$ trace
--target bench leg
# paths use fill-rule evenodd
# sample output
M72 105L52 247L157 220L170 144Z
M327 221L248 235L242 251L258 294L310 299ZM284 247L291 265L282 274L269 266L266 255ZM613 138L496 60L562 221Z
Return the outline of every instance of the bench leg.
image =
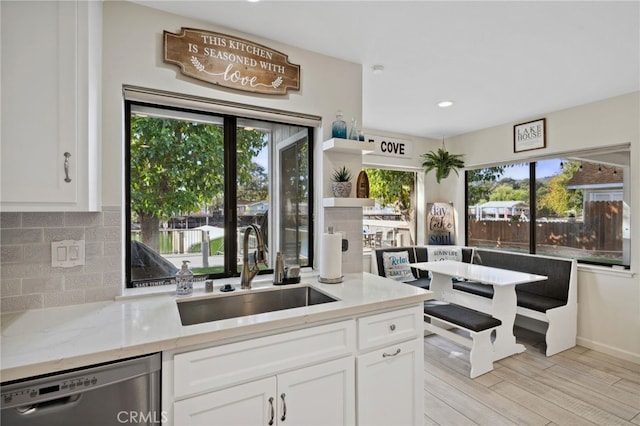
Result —
M576 346L577 324L577 308L575 309L566 309L548 310L546 314L548 319L548 326L546 334L546 356L550 356Z
M471 334L473 342L470 353L470 360L471 368L470 377L474 378L493 370L494 349L491 340L491 334L494 328Z

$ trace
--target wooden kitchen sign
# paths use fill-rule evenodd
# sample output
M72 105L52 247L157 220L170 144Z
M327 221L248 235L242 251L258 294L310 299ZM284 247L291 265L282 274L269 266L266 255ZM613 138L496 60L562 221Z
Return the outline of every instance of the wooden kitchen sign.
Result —
M289 63L287 55L253 42L224 34L188 28L182 28L180 33L176 34L164 30L164 62L176 64L180 67L183 74L214 84L244 91L266 94L286 94L287 90L300 90L300 66Z

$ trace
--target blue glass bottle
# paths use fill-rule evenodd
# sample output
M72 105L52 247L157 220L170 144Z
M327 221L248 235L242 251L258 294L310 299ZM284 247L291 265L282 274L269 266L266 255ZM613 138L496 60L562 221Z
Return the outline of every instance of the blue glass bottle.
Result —
M343 113L339 110L336 114L336 120L332 124L332 138L336 138L347 139L347 126L345 122L342 118L343 118Z

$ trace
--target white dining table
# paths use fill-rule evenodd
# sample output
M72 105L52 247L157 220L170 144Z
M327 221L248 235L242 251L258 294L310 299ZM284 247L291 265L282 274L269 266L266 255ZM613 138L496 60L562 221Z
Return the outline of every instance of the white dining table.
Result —
M517 304L515 285L547 280L546 276L466 263L451 260L435 261L413 263L409 265L414 268L432 272L430 287L435 299L458 304L459 299L454 296L452 277L462 278L479 283L493 286L494 293L488 313L503 323L496 329L496 337L494 343L494 360L498 360L514 354L524 352L525 346L517 343L513 331L516 314ZM468 306L467 307L477 309L477 306Z

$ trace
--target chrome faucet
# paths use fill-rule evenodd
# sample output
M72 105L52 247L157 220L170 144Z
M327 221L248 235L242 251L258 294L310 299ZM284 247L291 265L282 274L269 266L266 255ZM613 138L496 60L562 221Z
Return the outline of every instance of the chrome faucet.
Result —
M267 259L263 238L260 230L257 226L252 224L245 229L243 239L243 264L240 279L242 289L250 289L252 280L259 271L259 264L266 265ZM253 254L253 263L251 267L249 265L249 259L248 246L249 236L251 229L255 233L257 241L257 249Z

